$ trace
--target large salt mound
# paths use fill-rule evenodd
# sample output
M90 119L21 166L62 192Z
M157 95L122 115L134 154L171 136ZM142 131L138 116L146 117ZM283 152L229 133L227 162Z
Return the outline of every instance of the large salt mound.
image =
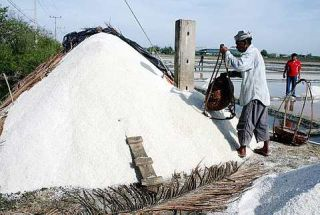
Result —
M105 187L116 184L129 183L137 181L134 170L130 167L131 155L125 140L126 136L142 136L147 154L153 159L156 173L167 178L175 171L189 171L199 163L210 165L237 159L237 155L232 146L236 141L235 119L230 121L213 121L203 116L199 108L203 101L203 96L197 93L181 92L161 78L162 73L145 58L117 37L104 33L100 33L87 39L70 52L49 76L19 97L9 111L1 138L0 155L0 193L32 190L44 187L58 186Z

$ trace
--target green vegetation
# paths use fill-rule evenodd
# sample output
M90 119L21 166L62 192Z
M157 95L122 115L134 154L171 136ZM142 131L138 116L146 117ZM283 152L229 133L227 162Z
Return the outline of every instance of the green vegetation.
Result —
M174 51L172 47L171 46L169 47L165 47L160 49L160 53L163 54L168 54L166 55L173 54L174 54Z
M261 55L264 57L267 57L268 56L268 52L264 49L261 51Z
M152 47L148 47L147 50L148 52L153 53L157 53L169 55L174 54L174 49L170 46L167 47L166 45L164 48L162 48L158 46L154 46Z
M4 8L0 7L0 74L5 73L9 78L10 84L13 84L34 70L37 66L45 61L51 56L57 53L61 50L61 46L58 42L49 37L49 33L42 29L38 30L35 29L20 18L14 15L9 15L8 8ZM8 91L3 81L0 81L0 98L2 98Z
M291 58L291 54L284 54L268 53L264 48L261 52L261 55L265 58L271 59L274 60L289 60ZM298 54L298 56L299 60L307 62L320 62L320 56L313 56L311 53L306 55Z

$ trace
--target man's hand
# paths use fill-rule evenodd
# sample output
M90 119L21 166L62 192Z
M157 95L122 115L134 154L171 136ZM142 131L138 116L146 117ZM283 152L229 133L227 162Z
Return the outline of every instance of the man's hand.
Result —
M227 77L227 72L222 72L224 73L220 73L220 77L225 78L223 77Z
M220 52L224 54L228 51L228 48L225 46L221 46L220 48Z
M283 74L283 78L287 77L286 76L284 72Z
M227 72L220 73L220 77L225 77L229 76L230 78L233 77L237 77L241 78L242 77L241 72L235 71L229 71L229 75Z

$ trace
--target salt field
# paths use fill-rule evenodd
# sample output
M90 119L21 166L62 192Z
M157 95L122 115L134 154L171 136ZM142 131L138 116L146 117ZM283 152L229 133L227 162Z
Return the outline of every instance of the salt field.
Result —
M282 77L283 68L286 61L270 61L266 60L266 68L268 85L271 97L271 107L277 110L279 107L285 96L286 79ZM313 119L319 122L320 120L320 63L312 62L308 62L302 69L301 77L310 81L314 100L313 105ZM198 61L196 61L196 67L194 76L195 80L195 87L199 89L206 89L207 85L207 79L210 78L216 61L211 56L208 60L204 60L204 65L202 69L198 65ZM291 111L288 107L288 113L296 115L300 115L301 110L303 105L303 98L306 94L306 88L304 84L299 84L296 88L296 93L297 97L296 101L291 102ZM306 103L302 116L310 120L311 114L311 107L310 96ZM233 78L232 80L234 85L235 91L235 96L238 97L240 92L241 79ZM166 63L170 69L173 69L173 58L168 56L161 57L164 58ZM320 136L311 136L310 140L320 144ZM271 115L269 122L270 129L272 129L273 122L273 118ZM237 106L236 109L238 116L240 113L241 107ZM303 128L303 126L300 128L303 130L308 130L308 128ZM279 110L284 112L284 106ZM220 71L225 72L224 67Z

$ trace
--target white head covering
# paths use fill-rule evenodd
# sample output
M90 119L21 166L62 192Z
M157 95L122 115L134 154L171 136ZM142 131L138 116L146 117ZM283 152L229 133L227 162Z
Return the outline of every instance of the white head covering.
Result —
M252 38L252 36L250 32L249 31L245 31L241 30L242 31L238 31L237 35L234 36L235 41L240 41L244 40L248 38Z

